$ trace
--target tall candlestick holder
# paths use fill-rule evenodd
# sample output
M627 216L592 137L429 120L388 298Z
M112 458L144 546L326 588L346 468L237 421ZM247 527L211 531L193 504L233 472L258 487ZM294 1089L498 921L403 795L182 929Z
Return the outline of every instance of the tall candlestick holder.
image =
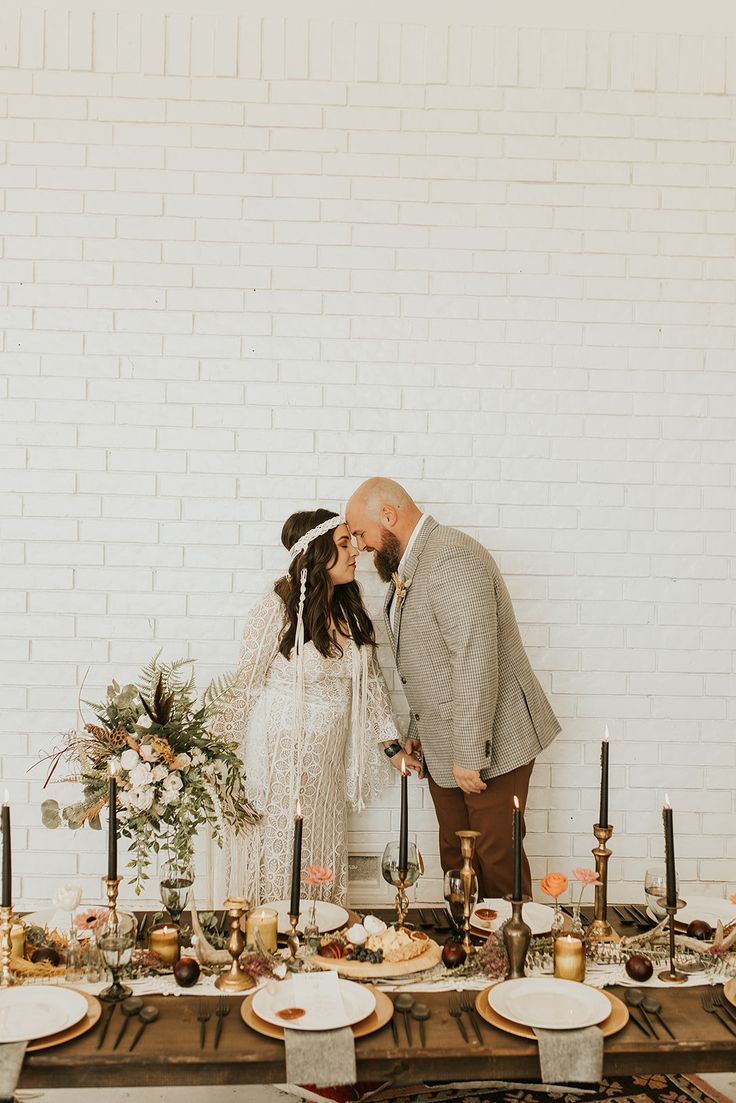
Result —
M669 905L665 897L657 901L658 906L666 911L669 918L669 970L665 970L658 973L658 978L664 982L677 984L686 982L689 977L675 968L675 935L674 918L678 910L685 906L686 902L678 898L675 905Z
M112 925L116 925L117 919L117 900L119 891L119 887L122 877L111 878L107 877L105 881L108 904L108 923Z
M300 918L300 914L292 914L291 911L288 915L290 926L290 930L287 936L288 955L286 960L291 964L295 963L297 959L297 955L300 945L297 929L298 923Z
M230 927L230 936L227 947L232 959L231 966L216 979L215 986L222 991L231 992L237 992L246 990L254 986L254 981L250 975L244 971L240 965L239 960L245 946L245 941L241 926L241 920L249 908L249 901L243 898L229 898L224 903L224 907L228 914Z
M532 897L524 896L520 899L515 899L510 895L504 898L511 903L512 915L502 927L503 940L508 960L508 969L506 975L507 980L523 978L525 974L525 962L531 938L531 927L524 921L522 913L523 904L530 901Z
M474 883L477 887L477 879L473 867L473 862L476 846L476 842L481 833L473 830L463 830L455 832L460 840L460 846L463 863L460 872L461 881L463 889L463 937L462 944L467 957L475 955L475 947L471 941L470 934L470 922L475 894L473 890Z
M11 935L12 925L12 907L3 905L0 909L0 988L6 988L22 982L11 969L10 964L12 949Z
M608 824L604 827L596 823L593 828L593 832L599 844L591 851L594 857L599 884L595 885L594 912L594 918L588 930L588 937L590 941L613 941L615 936L612 927L607 919L607 896L608 862L612 853L607 844L613 833L613 827Z

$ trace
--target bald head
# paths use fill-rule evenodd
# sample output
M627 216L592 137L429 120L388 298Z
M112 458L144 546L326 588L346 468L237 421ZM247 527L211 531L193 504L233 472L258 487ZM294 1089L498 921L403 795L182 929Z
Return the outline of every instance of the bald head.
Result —
M373 552L375 565L382 578L387 581L391 576L391 571L395 570L412 533L421 516L421 511L403 486L390 479L374 477L361 484L350 498L346 508L346 521L360 549Z

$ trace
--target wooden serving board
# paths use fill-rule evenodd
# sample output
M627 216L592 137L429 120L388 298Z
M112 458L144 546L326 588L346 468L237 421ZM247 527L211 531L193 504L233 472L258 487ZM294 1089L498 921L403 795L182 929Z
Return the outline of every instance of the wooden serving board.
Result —
M485 1021L503 1031L533 1041L538 1041L532 1028L509 1020L502 1016L492 1008L488 1000L488 993L493 986L491 985L476 995L475 1006L477 1011ZM611 1012L607 1019L598 1025L605 1037L616 1033L625 1027L629 1019L629 1011L625 1004L617 997L605 990L601 990L602 994L611 1002Z
M392 1000L384 993L371 987L376 1000L375 1010L365 1019L351 1026L354 1037L361 1037L378 1031L391 1020L394 1010ZM253 1011L252 1006L253 995L244 999L240 1010L243 1021L256 1032L272 1038L283 1040L285 1030L281 1027L264 1021Z
M426 949L418 956L407 961L397 962L384 962L377 964L341 959L326 958L316 954L311 960L321 968L334 970L347 978L366 979L405 976L432 968L441 961L442 949L435 941L428 939Z

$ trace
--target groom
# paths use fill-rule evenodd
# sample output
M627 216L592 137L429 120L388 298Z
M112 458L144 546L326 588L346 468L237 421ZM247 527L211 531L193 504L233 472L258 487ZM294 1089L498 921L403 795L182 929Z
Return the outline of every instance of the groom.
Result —
M534 759L560 732L560 726L528 661L505 583L491 554L473 538L422 513L403 487L390 479L372 478L360 485L347 504L346 521L360 549L372 552L378 574L389 586L383 610L397 668L411 711L406 751L421 754L438 820L442 870L462 866L457 830L479 830L476 853L480 898L506 896L512 889L512 807L515 794L524 810ZM531 894L530 867L525 854L522 866L522 893Z

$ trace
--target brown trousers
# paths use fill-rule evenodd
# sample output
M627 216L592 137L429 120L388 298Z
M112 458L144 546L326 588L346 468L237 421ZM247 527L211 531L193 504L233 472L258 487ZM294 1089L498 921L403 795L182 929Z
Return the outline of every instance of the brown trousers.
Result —
M480 831L475 852L475 868L478 879L479 898L501 898L511 893L513 870L512 817L514 794L519 798L523 815L526 805L529 784L534 761L504 774L486 781L486 789L478 794L468 794L457 788L442 788L428 775L429 787L439 823L440 858L443 871L461 867L462 860L459 842L455 831L467 829ZM531 872L526 854L522 852L522 893L531 896Z

